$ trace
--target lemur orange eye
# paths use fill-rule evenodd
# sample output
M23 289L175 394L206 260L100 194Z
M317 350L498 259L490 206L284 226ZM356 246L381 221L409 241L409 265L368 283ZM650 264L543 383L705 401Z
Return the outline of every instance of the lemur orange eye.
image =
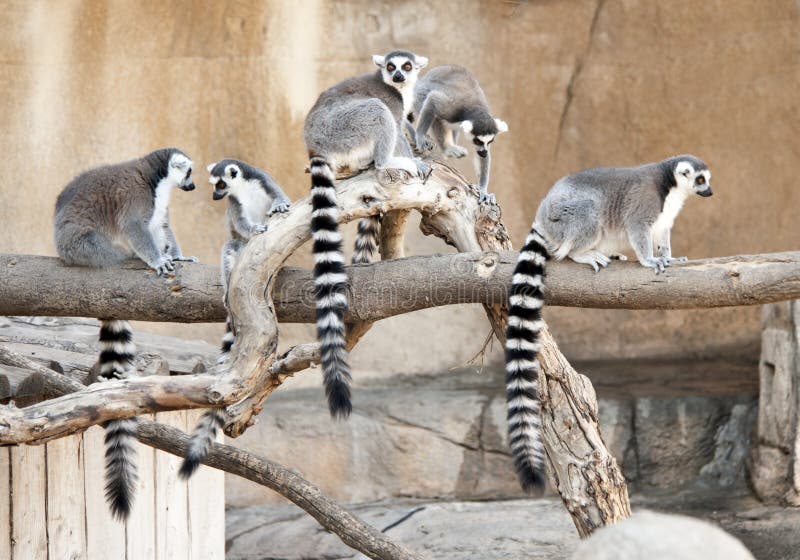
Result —
M696 181L699 184L703 184L705 183L705 179L704 176L699 176Z
M389 63L386 67L386 68L389 72L393 72L396 68L396 67L393 63Z
M407 62L402 67L404 71L411 71L412 67L412 65L408 62Z

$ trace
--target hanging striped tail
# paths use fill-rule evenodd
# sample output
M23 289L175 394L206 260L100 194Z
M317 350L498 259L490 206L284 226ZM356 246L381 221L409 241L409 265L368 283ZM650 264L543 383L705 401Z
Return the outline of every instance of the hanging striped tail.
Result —
M352 264L364 264L371 263L378 247L380 227L380 217L376 215L359 220L358 225L353 257Z
M136 458L135 442L137 438L137 428L138 422L136 418L112 420L102 423L105 430L105 460L106 478L105 495L113 516L120 520L125 520L130 513L138 476L135 462ZM122 320L102 320L99 337L101 349L99 360L100 371L99 380L123 379L132 376L135 372L134 360L136 351L133 343L130 323Z
M230 316L227 316L225 325L226 329L225 335L223 337L219 356L217 360L217 364L223 364L227 359L235 340L234 334L233 334Z
M543 490L545 482L544 465L544 452L540 435L541 422L538 389L539 362L537 356L540 349L539 335L544 324L540 316L544 301L543 295L545 262L548 258L547 242L533 227L519 255L509 294L509 308L506 337L506 376L509 441L517 473L523 489L527 492L539 493Z
M338 212L333 172L325 158L314 157L310 160L312 205L311 225L313 245L317 333L321 348L321 363L326 394L331 415L335 418L347 418L352 410L350 395L351 375L345 343L345 332L344 315L347 308L346 288L347 278L345 273L341 234L338 229Z
M215 409L206 412L201 418L191 437L184 459L179 471L179 476L184 479L190 478L194 473L208 454L212 445L216 439L218 431L224 427L225 417L222 411Z

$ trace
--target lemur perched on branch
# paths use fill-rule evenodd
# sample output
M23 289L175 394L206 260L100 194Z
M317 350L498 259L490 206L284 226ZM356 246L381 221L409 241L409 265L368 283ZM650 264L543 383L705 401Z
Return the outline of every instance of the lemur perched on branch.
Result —
M711 196L710 173L705 163L690 154L636 167L597 168L578 172L558 180L540 204L531 230L520 252L510 288L506 343L506 360L509 440L520 481L525 490L534 491L544 487L544 452L540 439L540 406L537 386L539 367L537 356L540 349L539 336L543 326L542 318L545 261L551 257L560 260L568 257L577 262L588 264L596 270L609 264L611 258L631 246L641 264L661 273L673 261L687 258L672 258L670 240L672 225L686 198L692 193L705 197ZM654 242L658 250L658 257L653 256Z
M289 212L291 202L279 185L267 172L235 159L224 159L208 166L209 181L214 187L213 200L228 198L227 219L230 237L221 250L221 271L224 294L223 299L226 305L231 272L237 261L241 251L251 238L267 229L266 219L272 214ZM207 455L219 429L224 426L225 418L223 412L217 409L211 409L203 415L193 433L179 472L181 477L188 478L194 473ZM225 363L235 339L233 326L229 314L226 323L226 333L224 337L218 363Z
M55 246L60 257L69 265L105 267L121 263L127 259L138 257L160 275L165 275L174 269L174 261L198 261L193 257L183 257L169 223L168 206L172 190L177 187L189 192L195 188L192 178L192 162L185 153L174 147L155 151L137 160L95 168L79 175L66 186L57 199L54 220ZM125 520L130 512L137 476L133 443L136 438L137 423L135 418L105 421L106 467L106 497L114 517ZM99 377L101 381L126 378L135 374L134 358L135 352L129 322L122 320L101 319L100 336Z
M345 418L351 413L350 385L351 375L345 343L345 326L343 318L347 307L346 287L347 279L343 269L344 261L338 224L335 179L337 171L344 169L352 171L363 170L374 164L376 169L398 169L414 176L427 176L430 167L420 160L415 160L410 147L402 132L402 122L411 104L414 86L420 69L427 65L427 59L407 51L395 50L383 56L375 55L372 62L380 69L376 72L348 79L324 91L310 111L305 121L304 136L310 160L312 204L312 229L318 336L321 346L321 362L326 393L332 417ZM377 235L377 217L362 225L357 245L360 261L364 262L374 249L374 241L364 237Z
M478 183L480 194L479 202L495 203L495 196L488 192L490 168L490 146L498 134L508 131L508 125L500 119L492 116L486 97L476 78L465 68L458 66L442 66L431 69L420 78L416 86L412 111L405 122L415 142L417 150L424 153L433 149L434 145L427 133L432 130L436 142L446 157L464 158L468 151L456 143L460 131L470 136L476 152L476 167L480 170ZM412 120L416 125L416 129L410 124Z

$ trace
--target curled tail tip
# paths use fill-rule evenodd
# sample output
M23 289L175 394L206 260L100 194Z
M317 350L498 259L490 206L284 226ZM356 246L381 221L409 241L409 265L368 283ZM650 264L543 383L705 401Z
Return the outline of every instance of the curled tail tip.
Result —
M180 478L184 480L187 480L196 472L200 465L202 459L195 456L191 456L187 454L187 456L185 456L178 473Z
M224 427L225 417L222 413L216 410L210 410L203 415L191 437L179 471L179 477L185 480L189 479L197 470L202 462L208 455L220 428Z
M352 412L351 392L349 387L346 383L338 382L326 385L326 393L331 417L337 420L347 420Z
M539 497L543 495L546 485L546 479L544 471L540 466L535 468L529 468L518 470L519 481L524 492L535 497Z
M132 507L132 496L125 496L116 492L116 490L106 486L106 499L108 503L112 517L118 521L125 522L130 515Z
M135 461L136 452L133 444L136 439L136 419L128 419L108 422L106 425L105 450L105 460L106 477L105 496L113 517L121 521L125 520L129 516L133 502L136 484L138 480Z

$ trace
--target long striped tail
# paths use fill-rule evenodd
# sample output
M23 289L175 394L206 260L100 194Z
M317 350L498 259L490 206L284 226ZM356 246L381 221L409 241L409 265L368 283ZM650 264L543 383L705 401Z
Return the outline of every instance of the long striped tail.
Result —
M136 463L137 418L109 420L103 424L105 431L105 460L106 480L105 493L112 515L119 520L125 520L128 516L132 506L135 489L138 479ZM130 324L122 320L102 320L99 337L101 349L99 360L100 371L99 380L123 379L132 376L135 372L134 360L135 352Z
M352 264L366 264L372 262L373 257L377 250L381 222L380 217L376 215L359 220L358 225L353 257Z
M230 316L227 316L225 325L226 329L225 335L223 337L219 356L217 360L217 364L222 364L226 362L235 340L235 337L232 328Z
M544 465L544 452L540 435L541 422L538 389L539 362L537 357L540 350L539 336L544 324L541 315L544 299L543 295L545 262L548 258L547 242L533 227L519 255L509 293L509 308L506 337L506 377L509 441L517 473L522 487L526 492L539 493L543 490L545 482Z
M179 476L184 479L190 478L207 456L217 436L218 431L224 427L225 419L224 414L217 409L213 409L206 412L201 418L191 437L184 459L179 471Z
M311 225L313 245L317 333L321 348L321 363L326 394L331 415L335 418L347 418L352 410L350 386L351 376L345 344L345 330L344 315L347 309L346 287L347 277L344 271L344 261L341 236L338 226L338 212L333 172L325 158L313 157L310 162L312 186L312 214Z

